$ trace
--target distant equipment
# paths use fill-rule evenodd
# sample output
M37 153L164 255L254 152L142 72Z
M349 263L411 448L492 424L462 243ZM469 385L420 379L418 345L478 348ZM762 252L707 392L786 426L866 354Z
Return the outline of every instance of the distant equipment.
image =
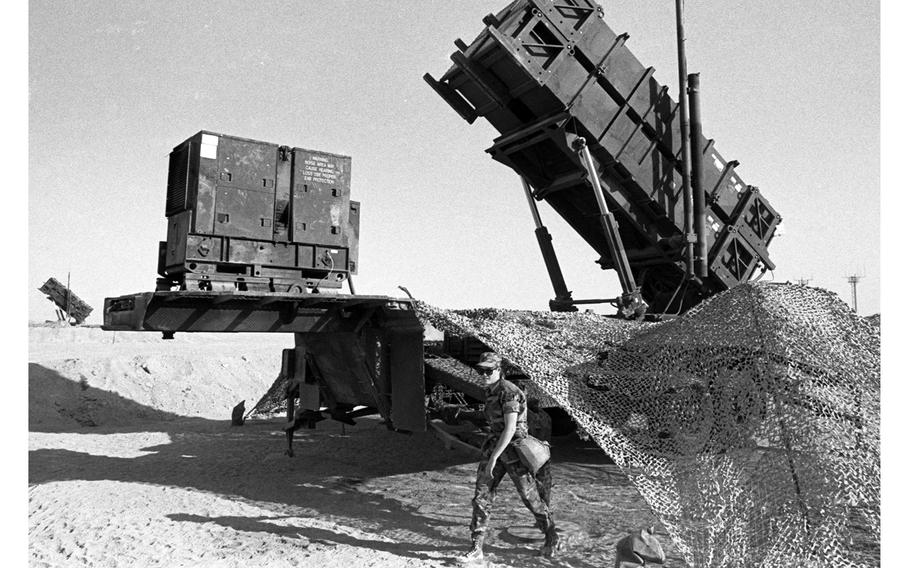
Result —
M165 215L168 220L167 240L159 245L158 290L203 290L281 292L301 293L313 289L337 289L357 271L360 203L350 200L351 157L201 131L176 147L170 154Z
M860 280L864 276L857 275L856 274L846 277L848 282L851 286L852 294L852 307L854 312L857 313L857 286Z
M575 305L603 300L572 300L536 211L536 202L547 201L598 254L600 267L618 271L624 296L614 301L626 317L641 311L643 301L651 313L681 312L709 296L751 279L757 270L774 269L767 249L781 218L764 197L736 174L737 161L724 159L711 140L700 135L697 77L690 76L693 193L703 192L705 203L703 220L694 227L702 242L691 243L686 234L686 207L683 192L683 137L678 105L653 77L654 67L644 67L625 45L629 34L615 34L602 19L603 9L591 0L568 3L549 0L517 0L497 14L484 17L485 28L470 45L456 39L452 67L437 80L427 73L423 78L469 124L482 116L501 133L487 153L512 169L525 181L545 262L556 293L551 309L575 309ZM686 249L707 250L707 258L695 255L701 277L688 274Z
M79 325L85 322L87 318L94 309L83 301L66 286L61 283L54 278L49 278L38 290L45 294L49 300L53 302L57 307L57 313L59 321L66 321L70 317L75 325Z

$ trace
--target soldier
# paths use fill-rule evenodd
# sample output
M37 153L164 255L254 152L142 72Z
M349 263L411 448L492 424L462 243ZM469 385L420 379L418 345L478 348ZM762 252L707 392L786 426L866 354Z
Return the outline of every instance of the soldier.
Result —
M523 502L535 517L537 526L545 534L545 541L540 553L543 557L551 557L560 547L559 537L554 520L547 504L539 496L537 483L532 473L521 461L511 442L528 436L526 399L524 394L517 386L505 379L502 370L502 357L495 353L487 352L482 355L477 367L484 375L487 395L484 410L491 432L482 447L481 459L478 466L471 526L472 549L462 558L464 562L480 561L483 557L482 547L497 488L505 474L509 474Z

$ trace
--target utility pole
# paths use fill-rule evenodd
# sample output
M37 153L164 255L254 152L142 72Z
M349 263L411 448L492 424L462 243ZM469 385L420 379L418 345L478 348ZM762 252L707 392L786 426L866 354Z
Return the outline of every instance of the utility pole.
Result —
M862 277L856 274L849 276L848 275L847 280L850 284L852 289L852 296L853 310L856 314L857 310L857 285L859 281Z

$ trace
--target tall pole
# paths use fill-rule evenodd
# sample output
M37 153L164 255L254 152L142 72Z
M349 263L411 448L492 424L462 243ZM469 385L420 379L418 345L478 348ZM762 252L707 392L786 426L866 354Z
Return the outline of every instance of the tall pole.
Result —
M685 53L685 37L683 17L684 0L676 0L677 38L679 86L679 95L678 99L680 122L681 161L685 222L686 264L686 274L688 278L692 278L694 271L693 245L695 241L693 230L693 212L692 191L690 181L689 134L688 108L686 91L687 75L687 69Z
M851 285L852 291L852 300L853 310L856 314L857 310L857 285L861 277L857 275L853 275L846 278Z

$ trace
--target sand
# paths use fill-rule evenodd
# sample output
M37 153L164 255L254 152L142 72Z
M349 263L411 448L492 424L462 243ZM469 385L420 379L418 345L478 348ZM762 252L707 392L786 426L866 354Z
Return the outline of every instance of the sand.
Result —
M29 566L269 566L319 566L324 568L450 566L467 549L476 463L470 455L446 447L429 431L404 435L389 431L376 416L360 419L355 427L328 420L296 433L294 458L285 455L286 442L280 416L230 426L231 408L243 399L250 409L277 377L281 348L293 346L293 336L256 334L186 334L168 342L151 333L105 332L97 328L29 327L28 548ZM613 544L627 532L656 522L641 497L597 447L571 434L554 440L554 510L561 533L571 539L568 549L554 561L536 557L542 538L507 480L498 495L487 551L488 567L551 566L596 567L613 565ZM668 556L666 567L685 566L659 524L657 530Z

